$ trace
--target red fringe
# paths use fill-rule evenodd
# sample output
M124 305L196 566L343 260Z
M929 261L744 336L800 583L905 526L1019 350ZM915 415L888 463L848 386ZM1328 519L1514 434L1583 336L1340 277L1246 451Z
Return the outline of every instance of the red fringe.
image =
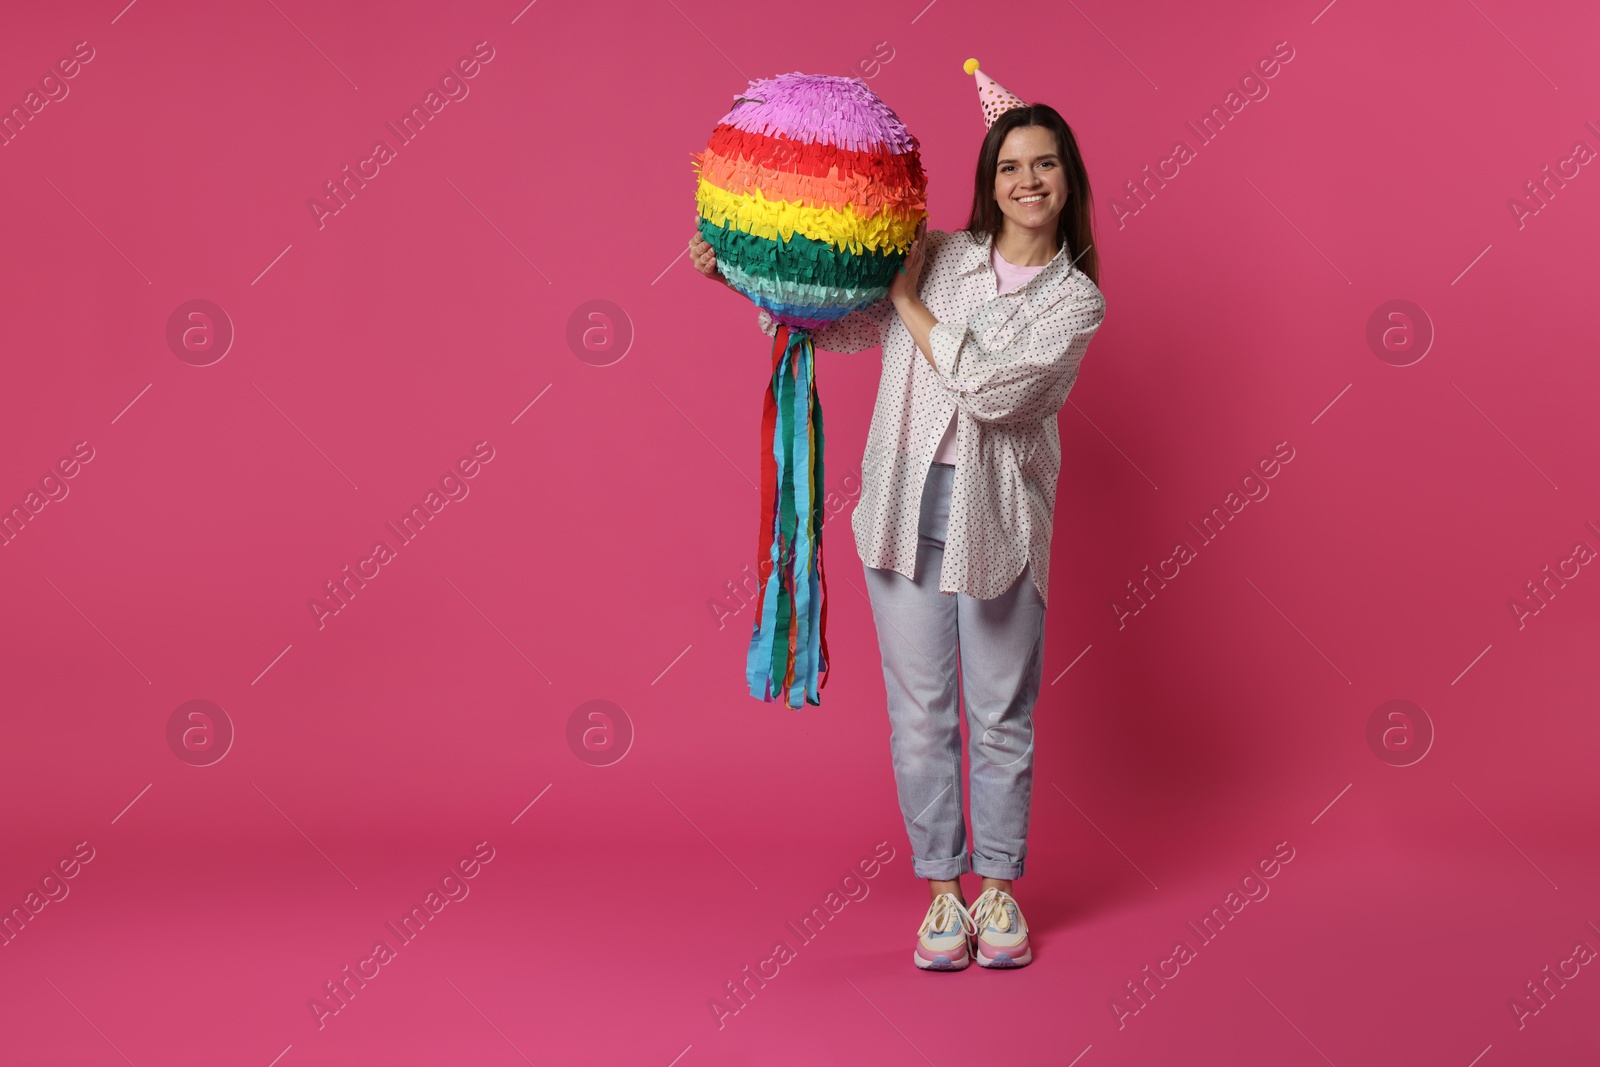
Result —
M817 142L808 143L741 130L726 124L720 124L714 129L708 147L724 157L747 159L774 170L826 177L834 167L842 177L857 173L868 174L885 186L892 188L925 190L927 183L918 155L914 153L896 154L885 149L871 152L855 151Z

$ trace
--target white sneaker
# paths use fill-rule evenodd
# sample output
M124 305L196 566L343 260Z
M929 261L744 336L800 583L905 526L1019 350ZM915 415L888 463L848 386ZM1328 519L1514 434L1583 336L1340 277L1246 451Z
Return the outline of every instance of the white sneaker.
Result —
M1014 898L995 886L982 892L970 911L976 930L976 957L980 966L990 968L1013 968L1025 966L1031 962L1032 956L1027 925Z
M943 970L959 970L968 967L972 957L970 939L976 928L973 918L955 895L947 892L938 895L932 902L918 932L918 942L913 961L920 969Z

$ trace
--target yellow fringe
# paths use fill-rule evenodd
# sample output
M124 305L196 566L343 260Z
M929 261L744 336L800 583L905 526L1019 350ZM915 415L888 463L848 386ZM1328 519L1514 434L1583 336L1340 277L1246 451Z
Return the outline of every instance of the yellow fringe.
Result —
M701 216L722 227L736 229L756 236L787 241L797 232L810 239L827 243L860 255L864 248L876 251L905 251L913 240L918 220L899 217L889 210L864 218L849 204L840 209L809 207L789 202L767 200L758 190L748 195L734 194L701 179L696 192L697 208Z

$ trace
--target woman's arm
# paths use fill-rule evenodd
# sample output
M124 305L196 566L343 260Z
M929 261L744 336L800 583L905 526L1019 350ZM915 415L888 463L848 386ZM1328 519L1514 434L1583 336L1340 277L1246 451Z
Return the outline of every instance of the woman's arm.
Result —
M917 346L919 352L934 370L939 370L932 354L931 330L939 322L916 295L912 294L894 302L894 307Z
M930 254L930 240L926 233L926 218L919 223L915 237L900 271L891 284L889 298L921 354L937 372L938 368L933 359L930 331L938 321L922 301L918 294L922 274Z
M1104 317L1104 299L1094 288L1060 301L1018 331L1010 341L998 350L990 350L966 324L937 320L917 294L921 274L928 255L920 226L918 238L907 257L906 268L891 285L891 301L921 354L935 372L939 385L953 397L959 409L980 422L1036 421L1057 413L1065 402L1089 342Z
M980 422L1001 423L1039 420L1053 415L1063 407L1090 341L1104 317L1104 298L1096 289L1064 299L1018 331L1005 346L991 350L964 324L937 321L926 331L939 384L954 398L959 409Z

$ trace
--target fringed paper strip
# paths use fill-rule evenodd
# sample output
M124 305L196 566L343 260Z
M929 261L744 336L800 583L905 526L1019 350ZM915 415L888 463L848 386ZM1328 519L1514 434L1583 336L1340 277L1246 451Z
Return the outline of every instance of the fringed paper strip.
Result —
M897 153L913 152L919 146L897 117L861 79L813 75L794 72L752 81L724 122L743 130L766 134L781 134L793 140L831 144L853 151L866 151L881 147Z
M746 676L751 695L770 703L781 695L787 708L799 710L806 704L820 705L820 688L825 685L828 665L825 635L826 587L822 571L824 437L821 407L814 380L814 347L809 334L780 325L774 340L772 375L764 406L763 437L774 443L762 462L763 498L758 577L760 591L747 658Z
M886 296L888 290L882 287L862 288L844 288L753 276L728 263L721 268L731 284L751 294L752 300L771 311L779 307L801 316L825 315L841 307L853 310L864 307Z
M743 160L734 160L708 151L702 159L699 171L705 183L732 194L749 194L757 190L768 200L778 200L808 207L841 209L847 205L865 216L890 215L919 219L927 205L918 197L888 186L867 173L834 171L820 176L781 170Z
M731 193L703 181L697 191L697 204L701 217L725 228L734 228L762 237L787 239L798 234L859 254L862 250L901 251L908 247L915 232L920 215L906 216L883 212L863 218L852 204L845 204L841 209L810 207L785 201L767 199L759 189L753 189L748 196Z
M748 166L765 173L787 173L807 178L867 181L872 190L892 202L897 200L925 209L926 178L917 154L895 154L883 149L867 152L851 152L835 146L794 141L784 136L771 136L747 133L726 125L718 125L706 149L691 156L692 164L705 175L711 160L727 161Z
M857 255L796 233L787 241L779 241L721 227L702 218L699 227L701 234L714 248L719 265L732 264L754 276L857 289L887 286L904 257L902 252L863 252Z

